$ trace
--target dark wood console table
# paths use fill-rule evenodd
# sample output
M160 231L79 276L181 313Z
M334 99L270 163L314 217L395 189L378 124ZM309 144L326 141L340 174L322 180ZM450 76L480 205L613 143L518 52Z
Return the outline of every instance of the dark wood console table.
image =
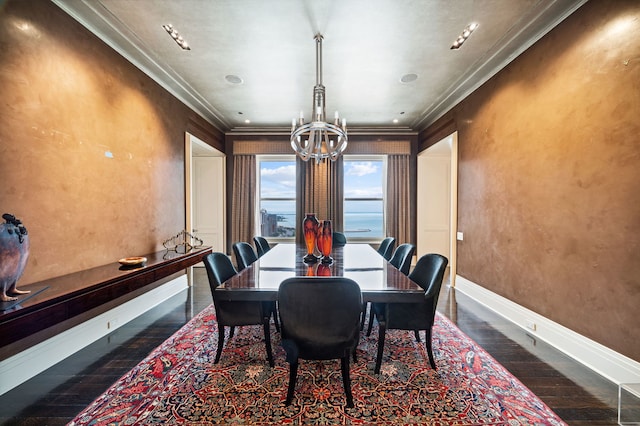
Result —
M132 293L148 291L162 284L162 280L200 262L208 254L212 251L210 247L201 247L182 254L165 250L145 255L147 261L143 266L135 268L125 268L116 262L23 286L17 285L20 290L31 290L35 295L27 295L20 303L8 310L0 312L0 348L4 347L53 326L111 302L118 298Z

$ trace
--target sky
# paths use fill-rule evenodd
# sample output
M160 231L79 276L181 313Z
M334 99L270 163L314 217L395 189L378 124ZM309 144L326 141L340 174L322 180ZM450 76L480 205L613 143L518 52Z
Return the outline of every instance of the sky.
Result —
M345 161L344 189L346 198L380 198L383 196L382 181L382 162L362 161Z
M261 174L261 196L264 198L295 198L296 180L295 182L296 174L295 162L262 162L261 163L260 176Z
M382 186L382 163L370 161L345 161L345 197L350 198L363 198L382 197L383 193ZM262 188L261 186L262 197L267 198L295 198L295 179L296 175L295 164L288 162L266 162L262 161L261 166Z
M383 169L381 161L345 161L344 189L346 198L381 198L383 194ZM260 173L261 177L261 198L284 198L295 199L296 174L295 162L276 161L272 162L262 161ZM382 202L366 202L345 203L345 212L362 211L381 211ZM266 201L261 205L268 210L279 211L284 208L289 209L295 213L295 202L272 202Z

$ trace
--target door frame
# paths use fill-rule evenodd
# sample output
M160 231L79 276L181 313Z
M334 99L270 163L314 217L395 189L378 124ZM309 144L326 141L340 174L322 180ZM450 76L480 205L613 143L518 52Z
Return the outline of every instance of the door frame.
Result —
M442 149L444 144L448 145L450 152L450 183L449 187L450 213L449 225L450 251L449 261L450 275L450 286L455 288L455 280L457 272L457 235L458 229L457 225L458 197L458 133L456 131L432 145L418 154L418 156L425 155L429 150Z
M193 227L193 204L194 200L193 191L193 158L199 156L226 157L224 153L209 145L205 142L188 132L185 132L185 222L185 229L191 234ZM223 208L223 219L222 230L226 229L226 208ZM223 244L226 248L226 237L223 236ZM191 284L191 274L189 274L189 284ZM197 266L203 266L200 262ZM223 181L223 186L225 185Z

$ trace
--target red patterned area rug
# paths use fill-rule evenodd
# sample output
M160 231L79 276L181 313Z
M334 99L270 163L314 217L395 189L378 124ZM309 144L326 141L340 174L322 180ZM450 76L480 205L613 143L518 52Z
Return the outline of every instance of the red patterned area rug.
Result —
M437 425L565 425L563 421L536 396L479 346L442 315L438 314L433 332L433 346L438 371L430 369L424 344L417 343L412 332L388 331L381 375L373 374L377 342L377 329L369 338L363 336L357 351L357 362L352 365L351 374L355 408L346 408L339 361L301 361L294 401L289 407L284 405L288 380L288 365L285 361L279 334L273 330L273 344L276 366L271 368L267 365L260 326L237 328L235 336L229 340L217 365L213 363L217 342L217 326L212 304L166 341L76 417L70 425L213 424L412 424Z

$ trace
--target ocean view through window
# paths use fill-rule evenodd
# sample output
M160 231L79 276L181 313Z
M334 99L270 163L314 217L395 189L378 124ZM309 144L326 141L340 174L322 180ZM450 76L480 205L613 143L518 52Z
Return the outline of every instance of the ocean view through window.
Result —
M386 163L384 156L376 156L358 157L345 155L344 162L344 232L348 239L378 240L385 236L384 213Z
M258 159L259 177L258 183L259 203L259 212L258 223L260 227L260 233L263 237L282 238L291 238L295 237L296 217L296 169L295 156L280 156L274 157L261 155Z
M343 217L345 234L349 240L375 241L381 239L386 235L385 224L385 200L386 156L345 156L343 165L344 181ZM295 156L266 156L258 156L258 184L257 193L259 201L257 207L258 232L264 237L270 238L292 240L295 236L297 220L296 213L296 165Z

